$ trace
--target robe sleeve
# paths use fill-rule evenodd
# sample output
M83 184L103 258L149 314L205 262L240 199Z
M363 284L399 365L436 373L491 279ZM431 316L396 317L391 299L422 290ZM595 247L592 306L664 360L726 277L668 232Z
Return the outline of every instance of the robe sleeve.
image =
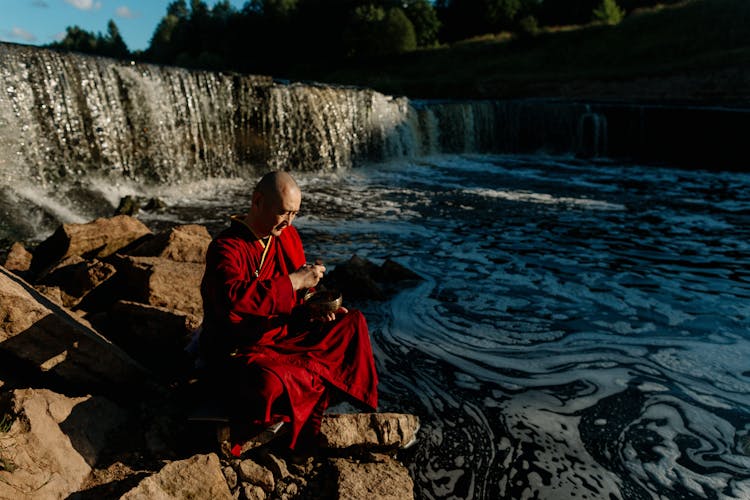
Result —
M252 316L266 318L277 315L290 314L296 302L296 296L288 274L276 275L268 279L259 279L254 277L253 272L260 262L260 252L250 252L245 241L234 239L216 241L208 256L207 261L212 270L215 289L215 312L219 319L237 325Z

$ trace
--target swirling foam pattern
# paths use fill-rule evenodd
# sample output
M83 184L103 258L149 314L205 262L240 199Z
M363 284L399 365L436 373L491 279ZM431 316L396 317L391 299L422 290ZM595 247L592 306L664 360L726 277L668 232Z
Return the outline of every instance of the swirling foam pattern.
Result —
M331 266L355 253L379 262L389 256L423 276L425 281L385 304L362 304L372 331L381 376L382 410L416 412L424 421L418 445L402 457L411 465L419 498L668 499L695 498L750 499L750 175L691 171L535 156L446 156L422 159L419 163L376 165L336 174L299 174L304 193L300 227L311 257L322 256Z

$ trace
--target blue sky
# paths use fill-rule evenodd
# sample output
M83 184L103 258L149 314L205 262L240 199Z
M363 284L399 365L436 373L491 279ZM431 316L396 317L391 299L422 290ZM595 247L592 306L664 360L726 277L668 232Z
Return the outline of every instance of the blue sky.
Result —
M0 41L37 45L47 44L64 36L66 26L76 25L88 31L106 33L108 20L114 19L130 51L146 49L158 23L165 14L170 0L0 0ZM231 4L239 9L245 4L246 0L230 0ZM211 8L217 0L204 0Z

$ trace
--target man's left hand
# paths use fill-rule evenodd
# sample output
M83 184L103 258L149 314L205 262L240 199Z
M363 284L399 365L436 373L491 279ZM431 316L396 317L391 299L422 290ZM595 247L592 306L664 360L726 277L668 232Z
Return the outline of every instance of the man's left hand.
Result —
M335 320L338 314L348 314L348 309L344 307L341 307L336 311L328 314L324 316L313 318L310 320L317 321L326 322L330 322Z

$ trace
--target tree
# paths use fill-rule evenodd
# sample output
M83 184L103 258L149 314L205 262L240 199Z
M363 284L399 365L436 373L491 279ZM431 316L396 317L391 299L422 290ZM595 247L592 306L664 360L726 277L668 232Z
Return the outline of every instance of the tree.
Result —
M130 53L121 35L117 26L113 20L109 20L107 27L108 35L100 42L102 46L101 47L100 53L113 57L122 58L128 57Z
M624 11L617 4L615 0L602 0L598 7L593 10L592 15L592 20L598 22L610 25L616 25L624 18Z
M107 35L104 35L100 32L96 34L86 31L75 25L71 27L66 27L66 35L61 41L52 43L48 46L55 48L111 57L124 58L128 58L130 53L114 21L109 20L107 27Z
M426 0L411 0L404 3L404 12L411 22L415 31L417 47L428 47L436 45L438 41L438 35L441 24L436 12L431 3Z

